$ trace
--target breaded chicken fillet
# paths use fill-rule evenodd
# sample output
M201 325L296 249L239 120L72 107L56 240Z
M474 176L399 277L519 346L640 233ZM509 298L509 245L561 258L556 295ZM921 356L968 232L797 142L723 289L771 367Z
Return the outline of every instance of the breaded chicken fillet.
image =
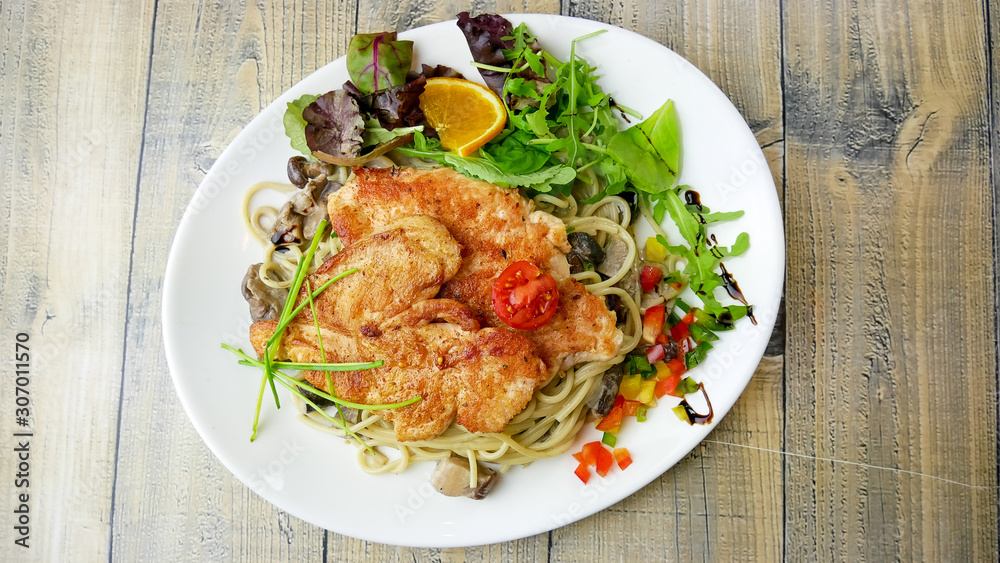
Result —
M461 246L462 263L458 272L443 285L437 297L456 300L468 306L482 325L512 330L492 311L492 282L510 264L523 260L532 262L553 276L559 284L560 300L555 315L545 326L529 331L514 331L532 340L551 375L578 362L610 359L617 354L624 335L616 327L616 316L607 309L603 299L587 292L583 285L570 277L566 255L570 249L563 222L549 213L533 209L533 205L516 191L468 178L449 168L429 170L356 168L352 179L328 199L328 210L332 228L347 245L400 218L412 215L426 215L439 219Z
M439 435L454 420L472 432L501 432L512 417L521 411L547 377L547 371L530 340L515 332L481 326L467 306L454 300L433 298L444 284L460 269L460 246L440 222L425 216L406 216L352 242L307 279L314 289L335 275L357 267L358 271L334 283L315 299L326 363L384 360L384 367L369 370L329 373L337 396L351 401L368 404L386 404L420 396L422 400L407 407L379 412L393 426L400 441L426 440ZM276 358L315 363L324 361L310 308L306 307L285 330ZM263 355L265 344L276 328L277 320L252 324L249 337L258 355ZM328 391L326 372L306 371L306 378L316 387ZM296 300L301 304L306 295L304 287Z

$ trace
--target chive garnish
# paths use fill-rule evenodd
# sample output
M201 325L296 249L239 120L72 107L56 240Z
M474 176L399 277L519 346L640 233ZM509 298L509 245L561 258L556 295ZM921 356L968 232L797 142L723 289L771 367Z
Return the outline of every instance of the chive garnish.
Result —
M311 287L307 278L305 282L307 299L310 307L316 331L322 362L327 364L327 360L322 339L322 333L318 322L318 318L313 298L311 294ZM352 435L360 443L365 443L355 433L346 426L346 419L339 404L333 403L340 418L344 423L344 429ZM324 371L327 384L327 388L332 396L334 393L331 371Z
M279 371L273 371L274 375L280 380L285 380L312 393L341 405L359 410L385 410L405 407L420 401L423 397L417 396L401 402L386 404L366 405L345 400L336 397ZM360 364L290 364L300 366L306 370L322 371L326 368L336 371L354 370L356 366L381 367L382 361ZM264 363L249 356L242 351L223 343L222 347L240 357L240 364L259 368L263 367ZM345 369L332 369L343 366L352 366ZM277 361L275 365L284 364ZM290 369L299 369L301 368L286 368Z
M304 301L291 311L289 318L284 321L279 321L275 334L268 339L268 345L274 342L279 331L283 332L287 326L305 307L309 303ZM312 299L316 297L335 282L349 275L360 271L356 268L341 273L328 280L318 287L311 295Z

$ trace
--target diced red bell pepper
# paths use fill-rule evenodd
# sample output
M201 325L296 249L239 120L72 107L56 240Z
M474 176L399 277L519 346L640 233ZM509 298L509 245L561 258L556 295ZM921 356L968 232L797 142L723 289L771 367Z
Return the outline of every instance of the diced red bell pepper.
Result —
M664 334L659 334L655 339L655 343L664 345L665 346L669 345L670 341L668 335Z
M591 474L588 467L581 463L574 472L578 477L584 484L588 483Z
M648 308L643 318L643 339L646 343L651 344L656 340L657 336L661 334L663 329L665 313L665 309L664 304L661 304Z
M606 477L608 472L612 466L613 458L612 452L602 446L597 452L596 473L602 477Z
M681 375L687 371L687 369L681 356L678 356L666 364L671 371L671 375Z
M625 470L628 466L632 464L632 459L629 452L626 448L618 448L614 450L613 454L618 466L621 470Z
M661 269L654 266L644 266L640 272L640 283L643 291L645 292L652 291L656 285L662 279L663 273Z
M695 309L692 308L680 321L687 325L693 324L695 321Z
M651 364L654 364L664 359L665 357L665 352L663 344L657 344L649 348L646 353L648 362Z
M674 391L681 381L681 374L677 373L670 373L672 374L658 381L655 388L655 394L656 398L661 398L665 395L670 394L672 395Z
M597 464L597 451L602 448L600 441L594 441L584 444L580 452L572 456L583 466L588 467Z
M679 344L688 339L689 333L688 324L683 322L683 320L672 327L671 326L670 333L672 339Z
M623 408L625 399L622 395L618 395L614 405L605 417L597 425L595 429L613 433L617 433L622 421L624 413Z
M638 412L638 408L644 404L639 401L633 400L624 400L623 410L624 416L636 416Z

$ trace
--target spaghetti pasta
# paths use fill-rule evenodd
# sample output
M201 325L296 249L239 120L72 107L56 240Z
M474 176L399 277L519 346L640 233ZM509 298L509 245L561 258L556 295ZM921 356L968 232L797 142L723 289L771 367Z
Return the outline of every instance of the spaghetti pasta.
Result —
M638 266L639 254L632 229L632 214L628 203L620 197L610 196L593 203L581 204L597 191L596 183L580 183L572 196L562 197L541 194L534 197L534 208L549 212L562 220L569 231L587 232L602 244L616 237L627 245L627 256L619 270L605 280L591 270L572 275L596 296L615 296L623 303L627 314L621 329L624 337L617 356L605 361L584 362L551 379L508 424L501 433L471 433L454 423L440 435L429 440L402 443L396 439L392 426L374 411L359 411L359 419L354 425L342 420L350 431L362 437L375 453L357 443L357 461L361 469L369 474L400 473L412 463L440 460L455 455L467 458L472 469L471 484L475 485L477 461L499 465L502 473L510 467L560 455L568 450L585 423L589 410L585 403L607 369L624 361L626 355L640 343L642 325L638 291L634 294L615 285ZM243 203L243 218L248 230L266 248L259 274L261 281L272 287L288 287L303 252L293 244L280 248L271 243L267 233L278 212L269 206L251 207L252 196L264 190L274 190L285 193L294 190L294 186L264 182L249 188ZM322 240L308 269L309 274L343 248L334 234ZM317 412L298 415L306 425L342 437L349 435ZM346 182L350 170L339 166L338 174ZM306 411L301 399L293 396L301 413Z

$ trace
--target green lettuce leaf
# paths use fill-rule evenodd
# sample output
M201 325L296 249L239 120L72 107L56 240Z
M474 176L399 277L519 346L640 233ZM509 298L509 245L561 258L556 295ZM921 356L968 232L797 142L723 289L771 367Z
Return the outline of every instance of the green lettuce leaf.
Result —
M411 133L422 131L424 127L421 125L409 127L398 127L392 130L388 130L382 127L378 119L372 119L366 120L362 146L367 147L381 144Z
M309 148L305 136L305 128L307 123L303 116L304 109L316 100L319 96L306 94L293 102L289 102L285 113L283 117L283 122L286 134L290 141L292 148L300 152L308 158L312 158L312 152Z
M608 154L624 166L630 180L635 187L644 192L656 194L666 191L672 187L678 175L680 156L679 126L672 99L665 103L644 121L616 134L611 140L607 148Z

